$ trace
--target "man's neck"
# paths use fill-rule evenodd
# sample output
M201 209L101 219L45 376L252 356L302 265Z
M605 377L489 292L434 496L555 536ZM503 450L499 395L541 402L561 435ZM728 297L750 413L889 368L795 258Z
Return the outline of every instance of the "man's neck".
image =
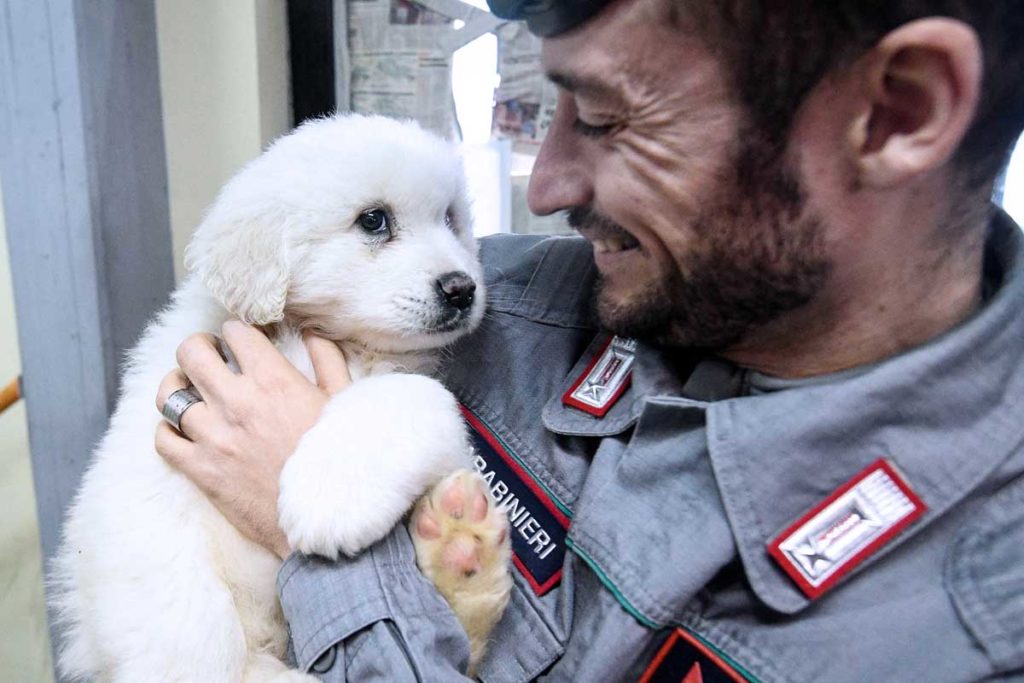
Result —
M980 307L982 300L984 228L971 231L971 237L954 246L928 250L906 251L892 248L886 258L865 253L863 263L851 262L836 271L826 290L811 303L750 334L744 341L722 353L722 357L741 366L780 378L801 378L827 374L874 363L921 345L960 324Z

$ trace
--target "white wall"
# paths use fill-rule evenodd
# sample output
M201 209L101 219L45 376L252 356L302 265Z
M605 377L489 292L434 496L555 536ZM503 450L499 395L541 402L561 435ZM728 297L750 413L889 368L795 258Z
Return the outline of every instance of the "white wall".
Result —
M29 452L25 404L21 401L0 416L0 500L4 504L0 528L0 635L0 679L28 683L44 683L52 680L49 645L43 593L41 558ZM20 369L13 296L2 208L2 196L0 196L0 387L19 375Z
M1003 190L1003 208L1024 228L1024 137L1018 143L1010 162Z
M156 0L162 98L170 196L170 208L177 275L182 275L181 257L190 236L220 188L244 163L258 155L269 141L290 129L290 101L288 79L286 7L284 0Z

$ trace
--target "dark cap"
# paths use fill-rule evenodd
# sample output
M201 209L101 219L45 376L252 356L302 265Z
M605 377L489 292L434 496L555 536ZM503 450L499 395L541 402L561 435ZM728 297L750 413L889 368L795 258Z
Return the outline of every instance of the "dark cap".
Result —
M488 4L492 12L498 17L508 19L525 20L530 31L540 37L551 37L572 29L594 16L612 0L488 0Z

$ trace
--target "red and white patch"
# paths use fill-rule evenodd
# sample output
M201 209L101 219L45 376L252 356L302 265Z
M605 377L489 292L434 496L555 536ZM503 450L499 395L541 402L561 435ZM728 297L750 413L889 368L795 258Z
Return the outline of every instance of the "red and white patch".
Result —
M904 529L924 514L927 507L888 461L879 459L790 526L768 545L768 552L810 599L818 598L858 565L885 545Z
M637 344L635 340L615 336L608 340L601 352L595 355L594 359L584 372L563 397L563 403L602 419L626 390L631 382L632 370Z

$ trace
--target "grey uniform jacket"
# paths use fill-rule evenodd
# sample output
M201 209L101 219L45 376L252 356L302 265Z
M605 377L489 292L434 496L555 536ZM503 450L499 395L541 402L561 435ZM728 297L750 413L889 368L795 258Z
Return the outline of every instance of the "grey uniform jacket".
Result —
M668 353L640 344L629 387L602 419L566 405L562 398L593 363L609 339L592 325L587 307L595 274L588 244L575 238L499 237L483 241L491 313L480 330L458 347L443 379L463 404L481 454L478 465L512 513L515 589L478 676L486 681L863 681L931 681L1024 680L1024 249L1021 231L1001 213L994 219L987 246L985 306L962 325L923 346L870 367L800 382L777 381L712 359ZM468 658L467 640L443 600L416 569L407 531L399 529L360 558L335 563L293 555L279 573L279 589L298 665L332 681L458 681ZM879 460L887 463L917 500L913 522L881 540L816 597L804 592L768 551L769 544ZM841 519L864 529L867 522L849 514Z

